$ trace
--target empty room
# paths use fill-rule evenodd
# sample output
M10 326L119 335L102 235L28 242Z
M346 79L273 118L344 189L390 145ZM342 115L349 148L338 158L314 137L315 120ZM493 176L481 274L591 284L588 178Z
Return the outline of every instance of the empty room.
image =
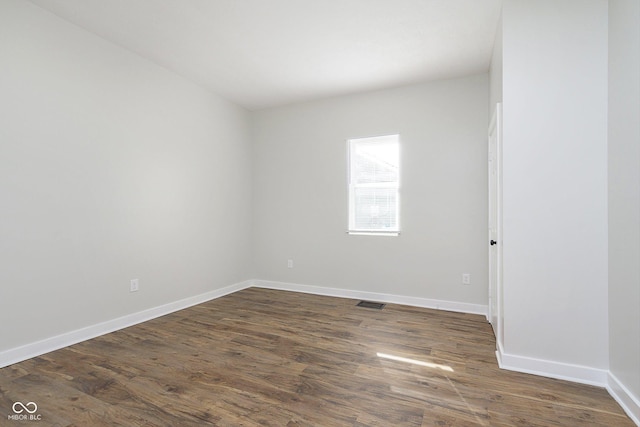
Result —
M617 426L640 426L640 1L629 0L0 0L0 426Z

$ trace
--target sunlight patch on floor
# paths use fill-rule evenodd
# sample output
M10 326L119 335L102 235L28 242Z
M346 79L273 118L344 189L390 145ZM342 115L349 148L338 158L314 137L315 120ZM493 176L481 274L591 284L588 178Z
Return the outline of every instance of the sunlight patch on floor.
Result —
M454 372L453 368L447 365L437 364L429 362L422 361L414 359L408 358L382 353L377 353L377 356L381 358L396 361L413 364L419 366L427 367L432 368L438 369L449 372Z

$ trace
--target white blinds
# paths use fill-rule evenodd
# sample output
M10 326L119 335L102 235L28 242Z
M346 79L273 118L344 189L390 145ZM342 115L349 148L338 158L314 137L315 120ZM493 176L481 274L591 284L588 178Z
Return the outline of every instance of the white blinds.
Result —
M380 137L353 139L349 140L349 232L388 233L399 233L399 135L391 135Z

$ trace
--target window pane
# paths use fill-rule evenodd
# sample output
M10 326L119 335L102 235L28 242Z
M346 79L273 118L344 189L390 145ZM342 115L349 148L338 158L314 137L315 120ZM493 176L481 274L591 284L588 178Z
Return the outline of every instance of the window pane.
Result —
M352 148L352 174L352 183L356 184L365 183L390 182L398 182L399 153L397 141L385 141L379 142L366 142L358 141Z
M368 188L354 188L355 200L354 225L356 230L397 230L397 188Z
M395 233L399 231L399 182L400 178L399 163L399 135L394 135L355 139L349 140L349 232Z

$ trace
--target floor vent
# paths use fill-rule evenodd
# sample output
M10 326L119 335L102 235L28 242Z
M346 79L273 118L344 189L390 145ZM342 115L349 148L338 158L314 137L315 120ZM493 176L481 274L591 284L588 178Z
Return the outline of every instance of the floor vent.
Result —
M384 308L386 304L382 303L367 301L360 301L357 305L358 307L362 307L367 308L376 309L380 310Z

